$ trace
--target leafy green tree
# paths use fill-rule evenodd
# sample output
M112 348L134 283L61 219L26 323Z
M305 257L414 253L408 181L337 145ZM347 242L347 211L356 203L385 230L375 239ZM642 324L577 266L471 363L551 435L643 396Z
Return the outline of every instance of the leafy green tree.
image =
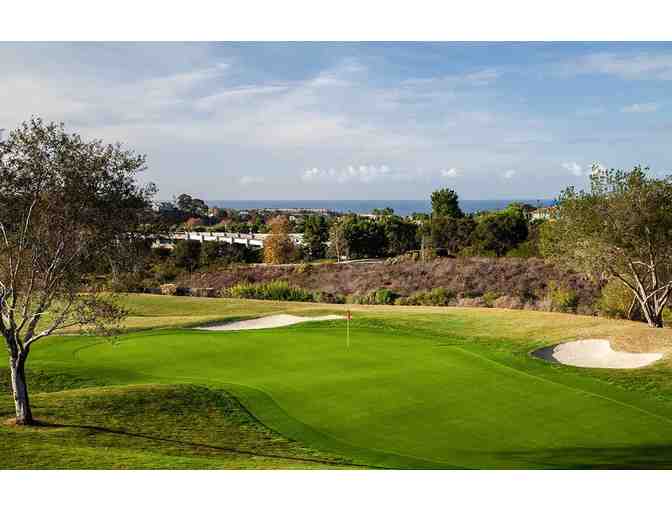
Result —
M372 214L378 216L390 216L394 215L394 209L393 209L389 207L386 207L382 209L378 208L374 208L372 211Z
M431 195L432 213L434 217L447 217L460 218L465 216L459 206L459 198L457 194L454 190L448 188L444 188L434 191Z
M260 262L259 251L244 245L235 243L231 244L226 242L208 241L202 242L201 259L202 263L206 265L211 264L226 264L245 263Z
M384 233L386 239L387 251L389 255L396 255L405 253L412 250L418 249L418 225L413 222L407 221L396 215L385 215L378 221L382 224Z
M337 256L356 259L361 258L376 258L384 256L387 250L387 241L382 224L372 219L355 215L348 215L338 219L334 224L330 232L330 238L334 252Z
M541 257L540 246L540 235L543 225L549 220L534 220L528 224L528 232L527 239L508 251L505 256L509 257L528 258Z
M174 252L175 266L186 269L191 272L199 266L201 256L202 246L200 241L191 239L187 240L180 240L175 245Z
M34 424L29 398L25 369L29 354L35 343L66 327L80 326L104 333L117 324L126 314L111 295L97 285L94 276L99 261L117 262L125 256L126 245L135 246L129 239L143 225L155 187L141 186L136 182L136 175L145 169L145 158L117 145L108 145L98 141L85 141L79 135L66 132L62 124L46 123L41 118L34 118L9 133L8 138L0 143L0 334L4 339L9 355L10 375L17 425Z
M455 255L469 244L472 234L476 226L474 219L470 217L458 218L442 216L432 218L430 225L430 233L433 248L439 250L445 250L448 254Z
M203 200L193 197L187 194L180 194L176 200L176 205L179 210L190 215L197 217L206 217L208 213L208 206Z
M526 240L528 235L528 223L522 211L515 209L482 215L478 221L471 237L471 244L477 253L491 252L498 256L502 256Z
M571 186L560 195L555 221L548 221L542 232L542 251L544 255L576 270L588 273L597 278L617 279L628 288L638 303L645 320L652 327L663 327L663 313L672 293L672 176L657 179L646 174L649 169L638 166L631 170L610 170L594 167L588 190L577 191Z
M313 260L323 258L326 253L327 243L329 236L329 226L325 217L318 215L311 215L306 218L304 222L303 239L309 258Z
M223 253L222 246L227 245L228 247L228 243L222 243L215 241L203 241L201 249L201 260L204 265L212 264L218 261Z

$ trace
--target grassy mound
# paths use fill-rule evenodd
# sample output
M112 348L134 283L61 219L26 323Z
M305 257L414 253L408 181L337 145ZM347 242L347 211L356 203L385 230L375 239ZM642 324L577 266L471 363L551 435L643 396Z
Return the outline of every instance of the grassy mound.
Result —
M285 438L259 423L226 391L190 385L140 385L134 386L84 389L37 394L33 400L34 410L41 423L39 427L23 428L9 426L6 422L12 411L9 399L0 400L0 413L5 424L0 427L0 469L39 468L89 468L105 469L128 468L163 468L174 469L207 468L258 469L283 468L349 467L344 459L324 455Z

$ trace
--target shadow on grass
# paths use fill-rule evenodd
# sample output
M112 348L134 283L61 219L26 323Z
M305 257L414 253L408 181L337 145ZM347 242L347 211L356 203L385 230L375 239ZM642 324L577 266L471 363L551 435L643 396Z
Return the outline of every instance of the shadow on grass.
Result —
M192 442L169 438L154 436L146 434L130 432L122 429L114 429L100 426L54 423L36 420L30 427L33 428L60 428L91 431L99 433L112 434L187 447L198 449L204 449L250 456L295 461L331 466L376 469L385 469L380 467L343 461L333 461L322 459L266 453L262 453L251 450L247 450Z
M502 458L513 459L549 469L672 469L672 444L654 444L652 445L603 448L595 448L587 447L552 449L537 451L521 451L507 452L499 456Z

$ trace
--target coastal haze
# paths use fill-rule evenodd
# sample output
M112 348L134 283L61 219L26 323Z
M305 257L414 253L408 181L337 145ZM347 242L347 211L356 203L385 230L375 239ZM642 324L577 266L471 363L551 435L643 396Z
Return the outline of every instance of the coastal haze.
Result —
M212 207L227 208L241 210L326 210L341 213L348 213L369 214L375 209L392 208L397 215L408 216L414 213L431 213L431 201L423 200L208 200L207 203ZM521 199L519 200L460 200L460 208L467 213L501 210L511 203L516 202L524 203L539 207L546 207L553 204L555 200L547 199Z

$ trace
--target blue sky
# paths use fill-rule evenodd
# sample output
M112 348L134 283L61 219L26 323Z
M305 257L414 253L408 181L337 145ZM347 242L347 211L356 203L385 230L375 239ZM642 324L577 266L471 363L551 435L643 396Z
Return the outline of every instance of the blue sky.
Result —
M207 199L423 199L437 187L450 186L466 199L521 198L550 198L569 185L584 186L592 164L625 168L641 163L662 174L672 173L672 44L666 43L228 43L4 44L0 45L0 127L11 128L32 115L65 122L68 128L108 141L118 141L148 155L149 170L143 178L157 183L163 199L184 191Z

